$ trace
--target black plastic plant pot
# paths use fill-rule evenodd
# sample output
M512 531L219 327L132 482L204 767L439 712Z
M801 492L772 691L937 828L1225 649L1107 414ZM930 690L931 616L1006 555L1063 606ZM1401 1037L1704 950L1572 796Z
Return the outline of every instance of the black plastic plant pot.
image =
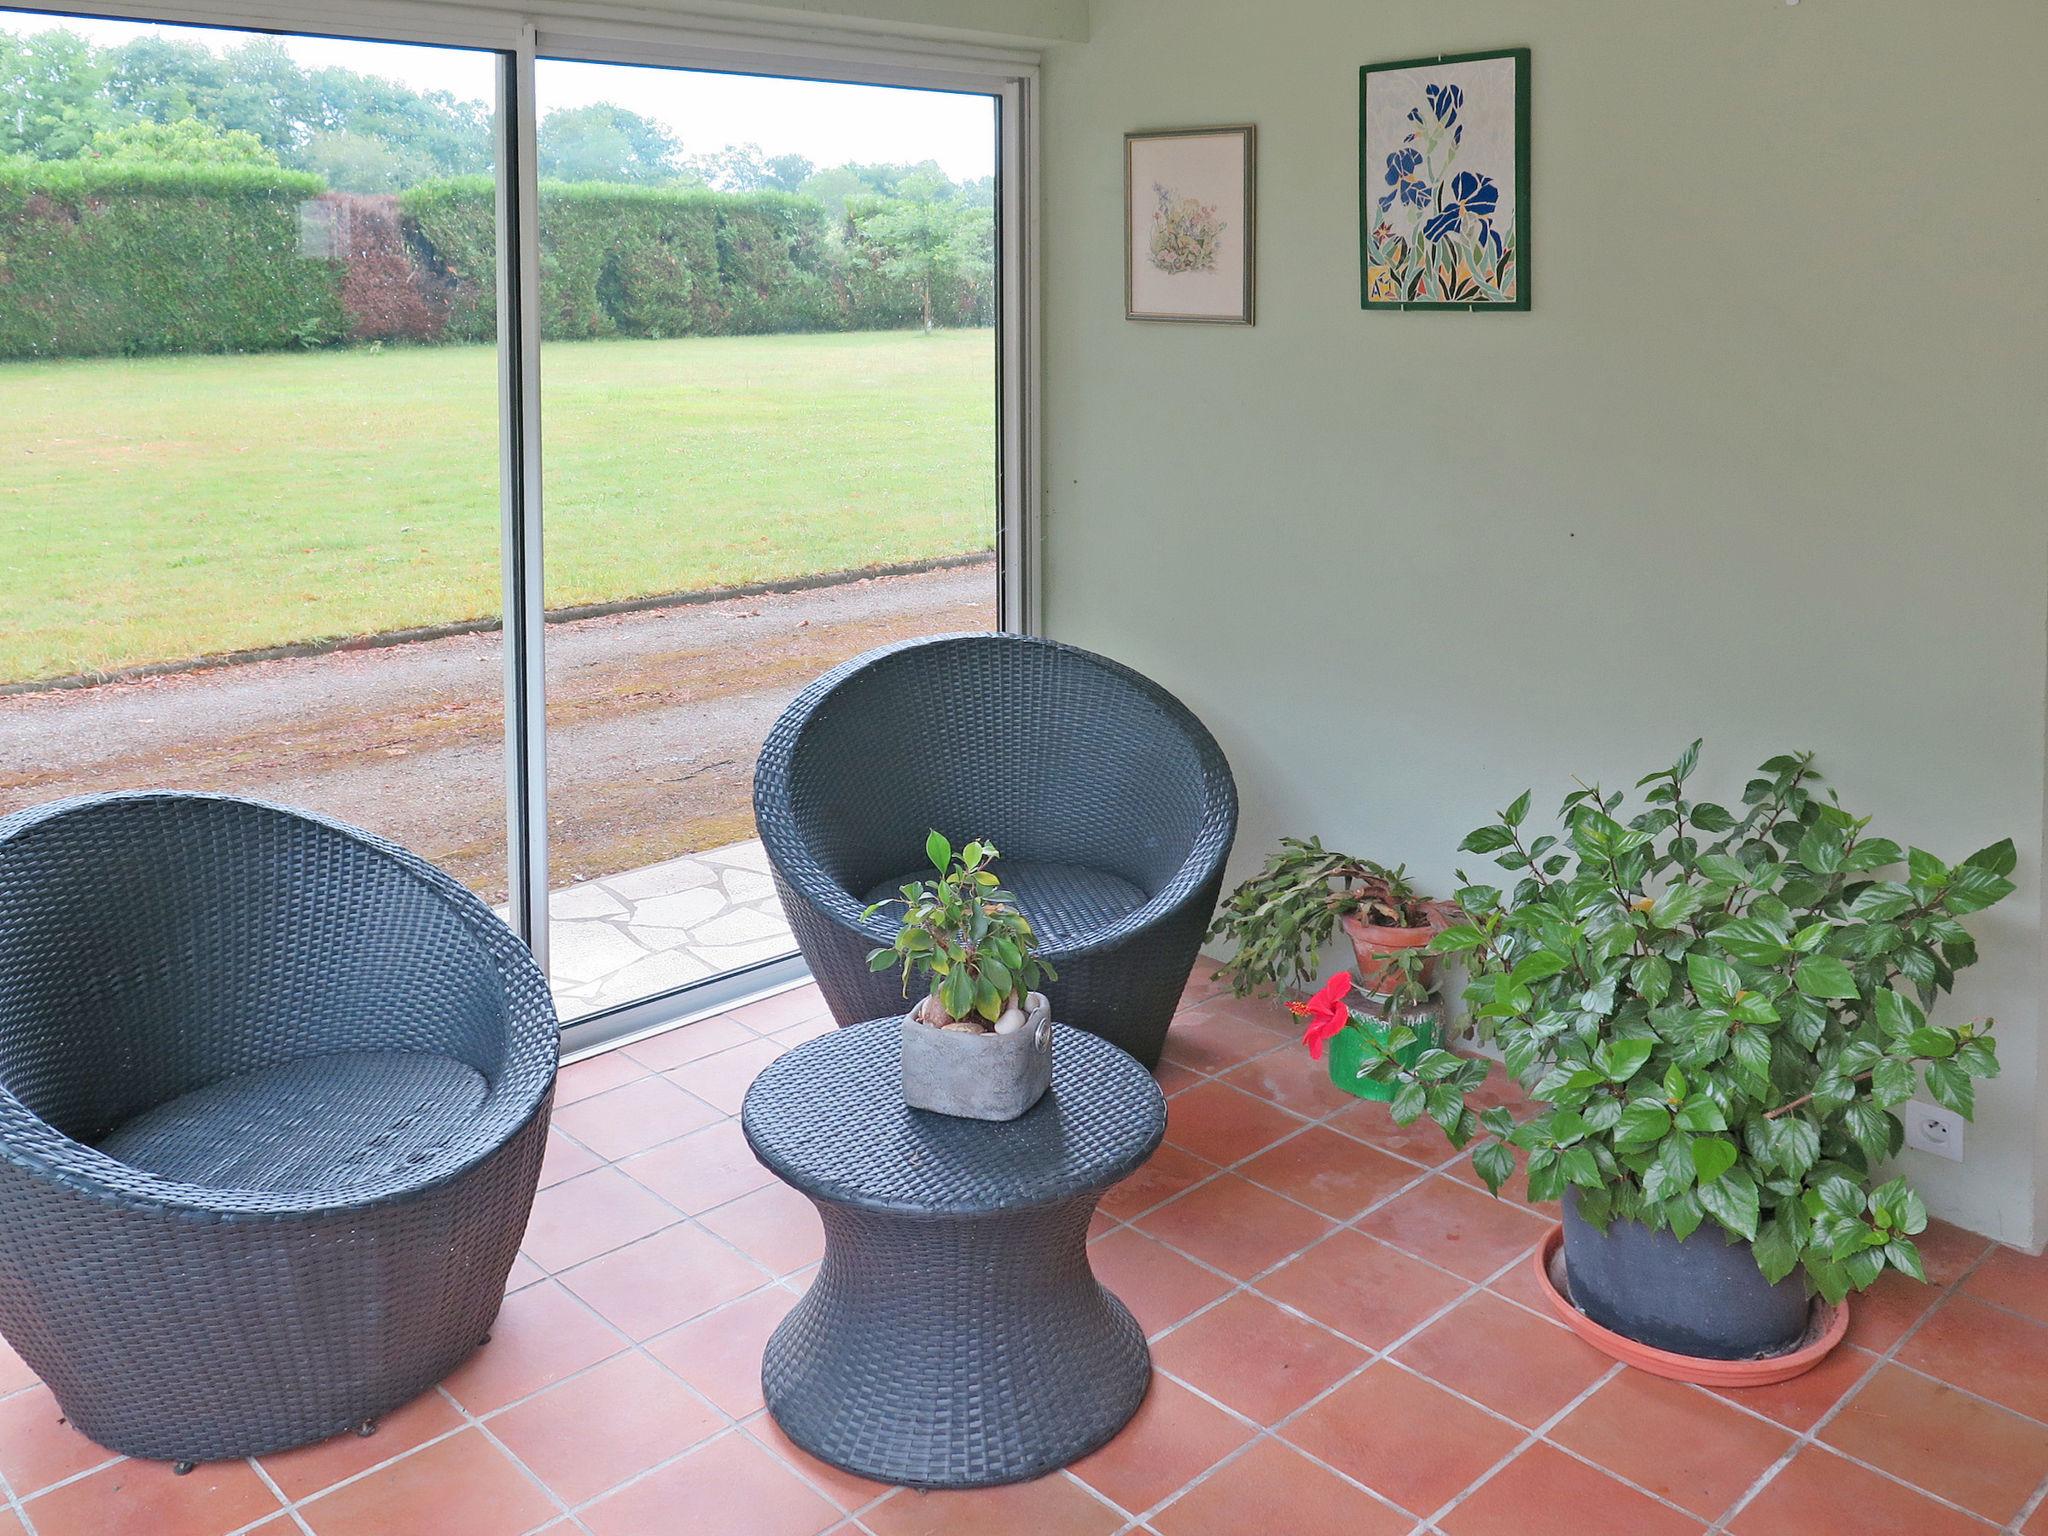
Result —
M1564 1250L1571 1302L1593 1321L1625 1337L1654 1348L1703 1359L1736 1360L1781 1354L1797 1346L1807 1330L1810 1302L1797 1273L1773 1285L1764 1279L1748 1242L1727 1240L1723 1230L1710 1220L1684 1240L1626 1219L1611 1221L1604 1233L1579 1216L1576 1191L1568 1189L1563 1205Z

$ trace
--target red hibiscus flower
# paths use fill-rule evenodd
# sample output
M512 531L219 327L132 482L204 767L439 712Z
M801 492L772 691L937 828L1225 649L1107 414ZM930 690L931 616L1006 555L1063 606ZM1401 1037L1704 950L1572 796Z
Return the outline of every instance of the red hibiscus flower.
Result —
M1302 1037L1313 1060L1323 1060L1325 1043L1350 1024L1348 997L1356 980L1351 973L1338 973L1306 1002L1290 1002L1287 1006L1294 1013L1309 1020Z

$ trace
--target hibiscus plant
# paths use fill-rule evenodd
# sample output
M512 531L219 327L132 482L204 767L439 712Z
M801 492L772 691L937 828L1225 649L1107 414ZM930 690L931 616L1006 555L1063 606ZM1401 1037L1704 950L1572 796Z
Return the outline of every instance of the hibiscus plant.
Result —
M2010 894L2015 847L2003 840L1953 864L1872 834L1820 786L1810 753L1773 756L1744 789L1740 811L1688 797L1698 741L1671 767L1637 781L1644 808L1624 822L1623 795L1584 784L1563 798L1560 835L1526 831L1527 791L1460 846L1494 858L1516 878L1511 890L1470 883L1458 895L1467 917L1436 935L1431 949L1464 960L1470 1016L1541 1107L1521 1124L1501 1107L1474 1112L1466 1097L1484 1081L1487 1063L1433 1048L1397 1060L1409 1032L1396 1026L1372 1049L1365 1075L1396 1086L1393 1118L1406 1125L1428 1115L1458 1147L1480 1137L1472 1163L1496 1194L1525 1153L1530 1198L1552 1200L1572 1189L1580 1214L1600 1229L1617 1217L1686 1237L1707 1222L1751 1244L1761 1272L1774 1283L1798 1270L1828 1300L1868 1286L1888 1267L1924 1279L1913 1236L1926 1226L1925 1205L1901 1177L1878 1183L1875 1170L1904 1140L1896 1107L1920 1091L1969 1119L1977 1080L1998 1073L1991 1021L1942 1025L1927 1014L1977 953L1961 920ZM1341 1028L1331 996L1310 1028Z

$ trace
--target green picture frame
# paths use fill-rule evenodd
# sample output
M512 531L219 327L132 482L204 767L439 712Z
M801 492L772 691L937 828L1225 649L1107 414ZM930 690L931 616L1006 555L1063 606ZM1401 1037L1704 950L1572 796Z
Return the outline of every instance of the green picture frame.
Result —
M1531 306L1530 257L1531 50L1525 46L1362 65L1359 90L1359 242L1361 307L1370 310L1527 311ZM1503 84L1512 90L1512 103L1498 101Z

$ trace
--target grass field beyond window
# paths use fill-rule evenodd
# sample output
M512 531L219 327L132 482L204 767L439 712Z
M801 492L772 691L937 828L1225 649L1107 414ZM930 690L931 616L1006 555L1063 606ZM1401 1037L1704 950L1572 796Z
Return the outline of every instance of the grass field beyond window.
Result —
M0 364L0 681L31 679L494 615L500 610L496 355L487 346ZM994 542L994 344L989 330L551 343L542 348L547 600L551 608L987 550Z

